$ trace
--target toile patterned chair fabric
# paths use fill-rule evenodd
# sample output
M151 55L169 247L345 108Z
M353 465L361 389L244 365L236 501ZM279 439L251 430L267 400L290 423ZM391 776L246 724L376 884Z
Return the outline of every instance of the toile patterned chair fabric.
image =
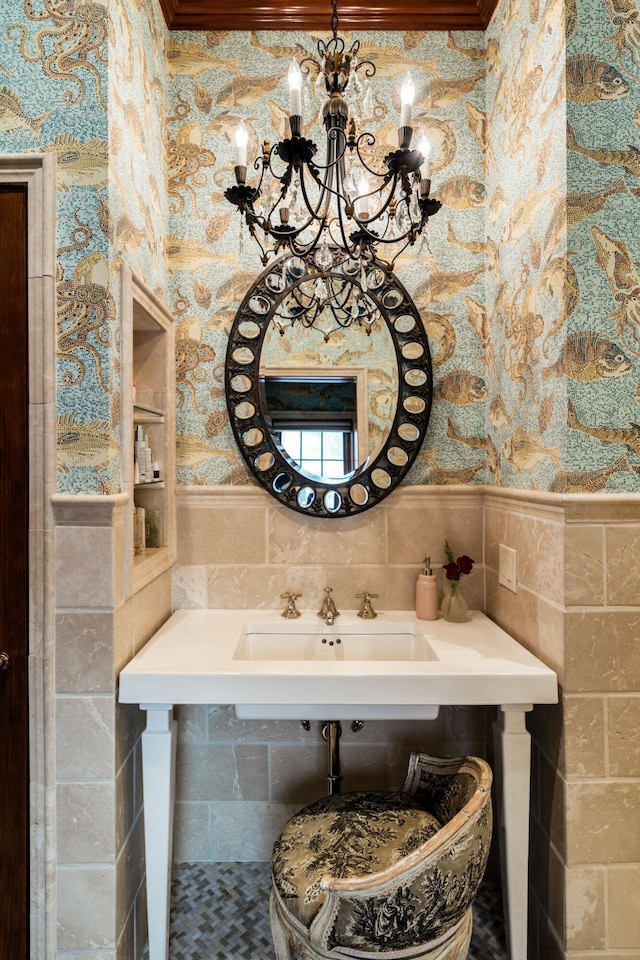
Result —
M462 960L468 955L472 924L472 904L486 867L492 831L491 793L492 773L486 761L473 757L442 759L413 752L404 784L399 792L359 792L328 796L306 807L289 820L275 844L272 859L273 878L270 905L271 930L277 960L335 958L391 960Z

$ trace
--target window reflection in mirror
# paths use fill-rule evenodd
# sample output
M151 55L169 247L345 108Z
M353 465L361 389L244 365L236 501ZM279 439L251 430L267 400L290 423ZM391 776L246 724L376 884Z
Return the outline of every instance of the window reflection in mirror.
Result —
M270 424L271 434L291 461L306 475L329 480L343 478L353 472L366 454L367 423L358 421L358 408L362 410L366 395L358 398L358 388L363 391L366 378L354 376L339 376L317 372L300 376L262 374L260 378L261 393Z

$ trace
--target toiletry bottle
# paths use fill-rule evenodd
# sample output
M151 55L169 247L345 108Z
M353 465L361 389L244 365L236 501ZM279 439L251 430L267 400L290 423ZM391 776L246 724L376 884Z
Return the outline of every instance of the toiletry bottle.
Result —
M425 566L424 573L418 576L416 584L416 615L419 619L426 620L434 620L438 619L438 589L436 577L432 573L430 563L430 557L426 557L424 562Z

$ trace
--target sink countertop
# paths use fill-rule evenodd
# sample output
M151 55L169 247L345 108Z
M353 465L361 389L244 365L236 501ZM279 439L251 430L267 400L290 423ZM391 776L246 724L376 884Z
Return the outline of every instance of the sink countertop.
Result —
M285 704L294 703L335 704L498 704L553 703L557 701L557 675L479 611L472 612L470 622L463 624L417 620L413 611L380 611L374 624L412 622L431 648L437 659L366 661L251 660L233 659L236 648L247 625L270 623L286 631L320 623L315 613L305 612L298 620L284 620L279 611L249 610L188 609L176 611L120 673L119 701L146 704ZM354 611L343 611L334 625L326 628L327 634L337 635L351 623L363 624Z

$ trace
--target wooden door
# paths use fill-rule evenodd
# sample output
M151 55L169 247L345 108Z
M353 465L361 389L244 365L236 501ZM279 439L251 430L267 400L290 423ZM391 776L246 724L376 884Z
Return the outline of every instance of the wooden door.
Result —
M25 960L29 955L29 777L28 754L28 476L28 338L27 315L27 193L24 185L0 183L0 818L0 957L4 960Z

